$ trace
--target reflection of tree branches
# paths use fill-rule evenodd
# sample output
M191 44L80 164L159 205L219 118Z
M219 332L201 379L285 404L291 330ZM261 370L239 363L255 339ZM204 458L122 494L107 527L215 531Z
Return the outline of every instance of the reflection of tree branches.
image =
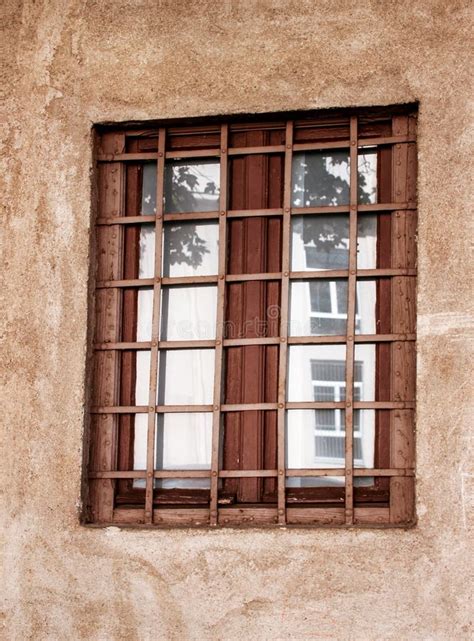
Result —
M185 264L196 267L202 264L204 254L210 252L206 247L207 242L198 235L197 225L188 223L181 225L171 226L166 236L166 259L171 264ZM168 212L189 212L198 210L198 200L193 193L199 185L199 178L191 170L191 166L179 164L171 164L165 175L165 196L170 199L166 208ZM211 193L215 193L215 184L213 192L211 184Z
M336 152L329 154L320 153L302 154L299 158L295 156L294 165L296 170L293 179L293 205L300 207L310 207L347 205L349 201L349 182L339 176L349 172L349 158L346 152ZM348 248L349 228L348 216L332 215L318 217L316 225L310 221L306 221L306 217L294 227L295 231L301 234L304 244L314 246L317 251L329 252L337 248L343 250ZM368 186L366 176L371 168L367 161L358 173L358 201L361 205L370 203L371 194L367 190ZM358 231L359 237L372 232L370 220L359 218Z
M166 258L171 265L178 264L185 264L196 267L202 264L203 256L211 251L207 248L207 241L201 238L198 234L198 225L189 223L177 226L170 226L166 235Z

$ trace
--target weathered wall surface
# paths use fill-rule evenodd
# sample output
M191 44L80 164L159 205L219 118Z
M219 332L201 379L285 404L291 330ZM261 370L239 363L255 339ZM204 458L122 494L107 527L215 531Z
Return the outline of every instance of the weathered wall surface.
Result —
M2 3L5 51L3 87L6 97L1 174L5 185L3 235L5 325L2 472L4 547L5 640L193 640L216 639L457 640L470 639L468 590L470 566L468 547L470 493L474 485L468 444L470 384L468 353L469 315L472 282L467 278L473 202L469 203L469 95L473 88L468 64L470 3L462 0L173 0L6 0ZM79 525L82 449L90 220L91 124L96 122L359 105L378 105L419 100L419 234L417 467L417 527L408 531L273 530L269 531L122 531L116 528L90 530Z

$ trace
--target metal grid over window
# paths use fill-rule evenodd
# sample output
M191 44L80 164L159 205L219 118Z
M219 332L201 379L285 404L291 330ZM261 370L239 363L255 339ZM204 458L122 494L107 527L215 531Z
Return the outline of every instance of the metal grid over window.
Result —
M416 146L416 116L413 109L388 109L300 115L259 120L177 124L147 128L102 128L97 133L98 200L96 285L87 520L92 522L172 526L293 525L407 525L414 521L414 494ZM189 307L190 331L172 326L178 299ZM320 400L335 382L329 363L337 370L338 400ZM202 307L207 326L196 331L192 316ZM202 436L194 451L185 458L194 427ZM187 373L197 367L207 380L192 378L186 397ZM301 463L308 442L317 443L310 463ZM366 456L360 431L365 419L369 436ZM364 262L363 254L373 234L373 259ZM255 229L264 230L265 250L261 250L261 236L252 237ZM249 308L255 303L254 324L248 329ZM338 442L330 437L331 425L338 425ZM303 424L309 420L311 441L306 441ZM307 374L308 397L298 381ZM171 453L167 444L183 434ZM338 415L323 418L324 410ZM257 268L251 254L260 256Z

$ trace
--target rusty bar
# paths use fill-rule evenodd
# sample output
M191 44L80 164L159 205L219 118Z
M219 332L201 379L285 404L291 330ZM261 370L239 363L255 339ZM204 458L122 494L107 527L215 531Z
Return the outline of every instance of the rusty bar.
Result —
M357 217L358 195L358 156L357 133L358 124L357 116L352 116L350 120L350 207L349 230L349 267L348 290L347 327L346 362L345 435L345 519L347 525L351 525L354 519L353 506L353 406L354 357L355 314L356 294L357 246Z
M224 124L221 128L221 135L220 186L219 248L218 267L219 275L217 297L216 335L214 384L214 396L212 434L211 469L210 508L210 526L217 526L218 520L218 486L219 448L221 420L222 382L223 356L223 338L225 314L225 293L226 283L225 279L226 269L227 227L227 198L228 166L228 125Z
M278 377L278 394L277 445L278 489L278 523L282 525L286 524L286 491L285 468L286 457L285 452L285 436L286 416L285 407L287 382L288 332L290 253L291 204L293 145L293 122L289 120L286 124L284 177L282 241L282 269L281 292L279 362Z
M147 471L145 497L145 523L153 523L153 498L154 484L153 475L155 464L154 453L155 447L155 410L157 394L158 361L159 357L158 344L159 336L161 296L161 283L160 279L162 267L162 240L163 222L164 184L165 154L165 141L166 131L163 127L159 129L158 148L156 206L155 237L155 276L153 300L152 325L152 346L151 350L148 419L147 450L146 460L147 464Z

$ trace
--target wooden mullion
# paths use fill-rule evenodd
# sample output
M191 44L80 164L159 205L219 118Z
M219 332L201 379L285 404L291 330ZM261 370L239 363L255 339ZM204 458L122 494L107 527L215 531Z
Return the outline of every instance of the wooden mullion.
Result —
M346 360L345 415L345 519L347 525L351 525L354 519L353 506L354 502L353 481L353 393L354 371L354 346L355 322L357 251L357 219L358 197L358 128L357 116L352 116L350 120L350 206L349 223L349 265L348 288L347 325Z
M214 395L212 434L211 467L210 510L210 526L218 526L218 490L219 448L221 425L222 380L223 362L223 346L225 311L225 293L226 281L225 281L227 253L227 215L228 197L227 193L228 173L228 125L224 124L221 128L220 169L220 207L219 230L218 282L217 301L216 330L215 364L214 377Z
M286 462L285 445L286 414L285 407L287 388L288 334L289 292L290 254L291 230L291 203L293 148L293 121L286 122L284 178L283 203L282 248L282 269L280 315L280 339L278 381L277 445L277 457L278 479L277 491L278 497L278 523L283 526L286 522L286 487L285 466Z
M152 344L150 358L150 372L147 441L146 466L147 470L145 496L145 523L153 523L153 503L154 483L156 414L155 410L156 405L159 351L158 347L159 335L161 300L162 247L164 195L165 145L166 130L160 127L158 141L158 150L156 200L155 243L155 277L153 299L152 326Z

